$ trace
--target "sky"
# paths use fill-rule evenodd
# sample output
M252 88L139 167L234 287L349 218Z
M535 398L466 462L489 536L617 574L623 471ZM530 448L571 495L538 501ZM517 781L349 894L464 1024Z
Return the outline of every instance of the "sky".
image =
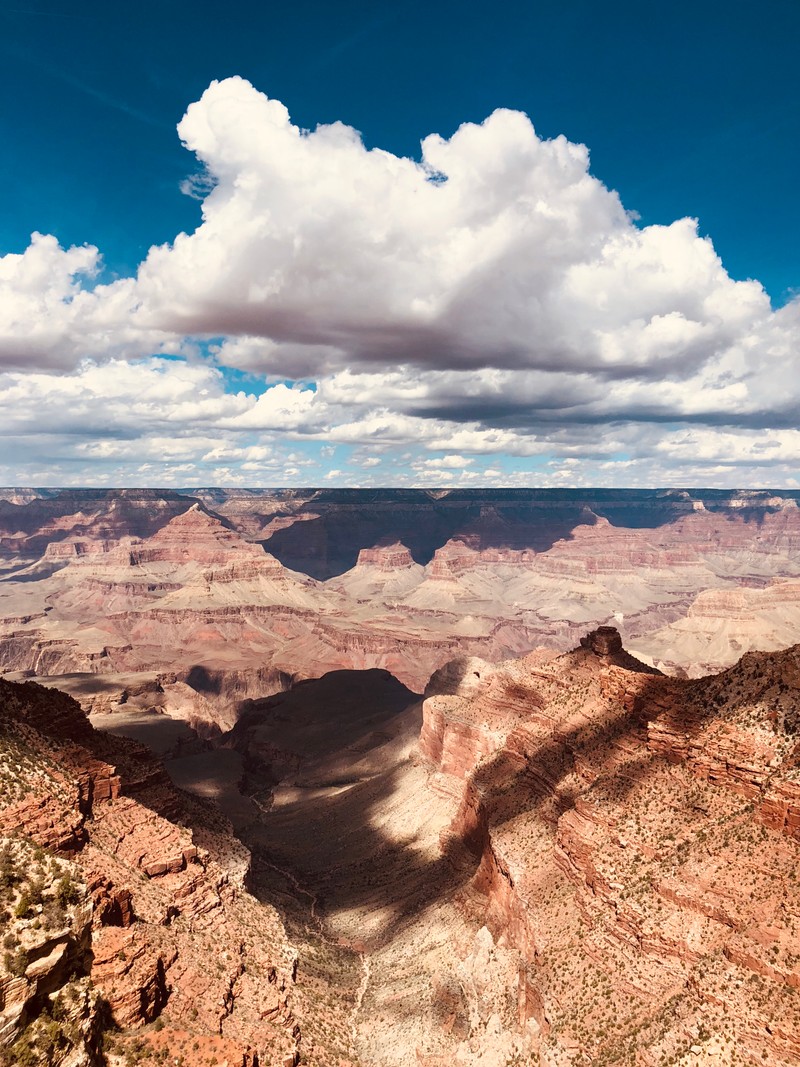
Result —
M800 487L799 344L800 5L794 0L701 0L649 6L624 0L482 3L226 3L139 0L137 4L0 0L0 484L131 486L451 485Z

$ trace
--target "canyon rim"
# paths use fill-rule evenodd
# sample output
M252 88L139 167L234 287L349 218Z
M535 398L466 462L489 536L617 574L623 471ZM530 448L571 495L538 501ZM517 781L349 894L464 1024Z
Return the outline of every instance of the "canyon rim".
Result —
M800 1063L800 934L798 916L800 646L785 647L800 628L800 508L788 491L506 490L14 490L0 490L0 718L2 789L0 867L4 929L0 1038L6 1063L125 1067L130 1064L356 1067L541 1064Z

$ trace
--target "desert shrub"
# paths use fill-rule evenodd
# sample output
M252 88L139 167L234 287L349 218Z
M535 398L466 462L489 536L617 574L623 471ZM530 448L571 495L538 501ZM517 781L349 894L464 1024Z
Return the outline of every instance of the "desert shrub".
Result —
M69 905L77 902L79 898L79 892L69 873L65 873L58 882L56 888L56 900L59 906L63 909Z
M14 952L7 952L4 957L4 963L6 971L13 977L20 977L24 974L27 967L28 960L26 951L21 948Z
M8 843L0 851L0 891L6 891L14 887L21 879L16 867L12 851Z
M25 918L30 914L31 908L31 900L26 888L21 893L14 910L14 916L19 919Z

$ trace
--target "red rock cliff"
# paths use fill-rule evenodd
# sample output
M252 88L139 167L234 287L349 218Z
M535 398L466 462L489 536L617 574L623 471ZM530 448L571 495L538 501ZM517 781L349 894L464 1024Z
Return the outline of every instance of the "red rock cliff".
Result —
M800 1014L792 993L800 983L800 931L794 921L800 901L795 872L798 861L798 699L800 695L800 646L778 654L752 654L723 675L692 682L663 678L625 654L616 632L607 628L588 636L577 651L545 662L534 657L504 664L479 677L462 663L442 673L425 702L421 752L434 771L435 788L459 781L463 799L449 833L481 856L478 869L459 895L463 910L490 928L497 942L520 951L529 1050L544 1062L616 1062L622 1055L652 1065L704 1056L715 1062L800 1063Z

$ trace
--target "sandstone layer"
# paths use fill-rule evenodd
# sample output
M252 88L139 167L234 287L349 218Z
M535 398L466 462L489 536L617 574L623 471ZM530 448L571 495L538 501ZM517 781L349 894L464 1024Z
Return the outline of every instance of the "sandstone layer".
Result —
M452 682L452 670L442 686L435 677L424 710L421 750L438 777L463 782L462 805L449 831L481 852L477 871L460 894L460 905L489 931L497 945L519 951L519 1028L530 1055L545 1063L797 1063L800 1058L800 1014L795 1003L800 945L796 919L800 893L794 882L798 858L797 708L800 647L771 655L750 654L727 673L693 682L661 677L625 654L612 630L591 634L578 651L548 661L528 658Z
M603 490L495 491L198 490L195 494L141 490L80 492L26 490L0 493L0 671L46 682L71 674L84 707L106 711L125 704L137 672L143 684L159 679L153 705L207 733L234 725L238 701L285 690L294 681L338 669L387 669L418 692L433 671L457 655L474 655L493 661L521 655L543 643L566 651L592 625L616 625L637 655L671 673L701 673L731 665L745 650L781 648L800 638L800 509L791 493Z
M474 657L453 661L433 676L421 704L411 702L394 718L387 703L380 722L369 719L384 699L375 679L338 737L335 693L348 679L333 676L252 708L226 741L243 752L262 812L245 835L262 859L257 878L263 891L302 894L322 941L359 952L362 972L354 1023L358 1057L379 1067L531 1064L799 1064L800 890L796 877L800 845L799 722L800 646L775 654L750 654L721 675L694 680L665 677L624 650L617 630L593 631L568 655L543 650L496 666Z
M436 670L421 697L383 670L339 670L260 699L243 699L233 730L210 742L194 736L192 751L165 753L198 797L245 792L233 809L239 838L216 804L175 791L161 763L138 743L96 731L73 699L37 685L0 682L3 799L0 832L12 841L8 869L21 869L24 850L40 849L29 877L9 876L15 926L2 977L4 993L1 1039L13 1057L55 1041L56 1064L123 1064L128 1053L158 1063L166 1049L192 1063L343 1065L505 1067L509 1064L800 1064L800 883L800 645L775 653L750 653L719 675L695 679L667 677L626 651L618 629L605 625L585 635L569 654L543 648L500 664L464 655Z
M298 973L297 953L276 910L248 893L251 857L218 809L176 791L160 763L141 745L95 731L75 701L55 690L0 681L0 834L12 837L9 853L0 852L0 876L15 925L5 936L6 959L0 978L0 1044L9 1063L77 1066L159 1062L162 1048L183 1057L183 1064L293 1065L316 1048L322 1062L345 1062L349 1047L347 986L337 989L326 1006L317 1003L317 985ZM23 879L24 851L38 849Z

